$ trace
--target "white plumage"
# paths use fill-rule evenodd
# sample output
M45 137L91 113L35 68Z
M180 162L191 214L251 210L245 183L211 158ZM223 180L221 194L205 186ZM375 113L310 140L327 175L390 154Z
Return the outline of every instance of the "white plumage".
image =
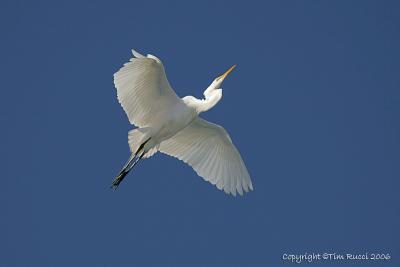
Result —
M149 56L149 58L144 57L138 58L133 58L121 68L118 72L114 74L114 81L117 91L118 99L125 111L129 119L130 123L138 127L144 127L153 121L157 113L166 111L165 108L171 107L181 100L175 93L170 86L165 74L164 68L159 60L155 57Z
M253 189L251 180L245 165L239 153L228 134L223 127L209 122L199 117L200 113L208 110L218 103L222 96L222 90L220 86L225 77L233 70L234 66L213 81L204 93L205 99L200 100L190 96L179 98L171 87L167 79L162 62L157 57L150 55L144 56L133 50L134 57L114 74L114 81L117 92L118 99L132 124L138 127L128 133L128 141L132 154L128 161L114 181L112 187L116 188L125 176L139 161L142 157L146 158L151 156L158 151L177 158L188 164L195 170L197 174L226 192L234 195L243 193Z

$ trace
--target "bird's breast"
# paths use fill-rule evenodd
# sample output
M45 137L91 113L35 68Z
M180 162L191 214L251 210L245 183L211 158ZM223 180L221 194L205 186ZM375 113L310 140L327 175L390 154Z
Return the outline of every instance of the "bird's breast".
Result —
M197 115L195 111L189 108L185 107L178 107L172 110L165 118L159 131L157 135L157 139L161 142L165 140L170 138L183 129L189 124L190 124Z

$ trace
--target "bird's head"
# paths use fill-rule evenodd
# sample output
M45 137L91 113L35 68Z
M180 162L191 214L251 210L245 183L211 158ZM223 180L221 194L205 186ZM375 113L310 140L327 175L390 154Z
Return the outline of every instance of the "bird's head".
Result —
M231 67L224 73L216 78L214 80L212 84L214 84L215 88L220 88L221 85L224 80L233 70L236 66L236 64Z
M224 80L233 70L236 66L236 64L231 67L224 73L213 80L213 81L203 94L207 97L208 97L215 92L221 91L221 85Z

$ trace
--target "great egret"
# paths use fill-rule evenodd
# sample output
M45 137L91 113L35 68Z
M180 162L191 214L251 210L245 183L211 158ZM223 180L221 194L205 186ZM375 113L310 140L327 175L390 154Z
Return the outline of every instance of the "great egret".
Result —
M138 127L128 132L128 142L130 147L131 155L123 168L114 180L111 187L116 189L127 174L141 159L150 157L158 151L177 158L188 164L195 170L197 174L227 193L235 196L237 191L240 195L253 189L251 180L242 158L224 128L200 118L199 114L210 109L218 103L222 97L222 90L220 86L224 80L236 65L234 65L223 74L215 79L204 92L205 99L197 99L192 96L187 96L181 99L176 94L168 82L162 62L156 57L149 54L145 56L132 49L133 58L114 74L114 83L117 90L117 97L128 117L130 123Z

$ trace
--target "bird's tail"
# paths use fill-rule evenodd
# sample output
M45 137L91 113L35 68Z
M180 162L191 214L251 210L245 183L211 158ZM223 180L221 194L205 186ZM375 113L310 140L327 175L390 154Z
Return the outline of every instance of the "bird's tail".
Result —
M151 139L149 138L144 142L140 145L136 152L131 154L128 160L122 169L112 182L111 188L116 189L125 177L138 163L146 153L143 148L144 148L145 144Z

